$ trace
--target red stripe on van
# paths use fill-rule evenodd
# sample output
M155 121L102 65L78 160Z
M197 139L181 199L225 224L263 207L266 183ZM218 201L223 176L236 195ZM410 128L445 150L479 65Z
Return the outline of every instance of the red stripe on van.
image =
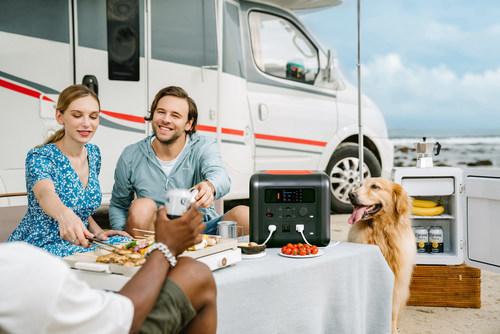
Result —
M327 142L311 140L307 139L296 138L279 136L263 134L260 134L256 133L255 136L256 139L260 139L285 142L302 144L316 146L325 147L327 144Z
M235 135L242 136L244 135L244 131L240 130L224 128L222 128L222 133L225 134L230 134Z
M102 113L111 117L112 117L129 121L139 123L145 123L144 117L126 114L119 113L105 110L101 110Z
M17 92L26 95L39 99L41 95L44 101L54 102L53 100L39 92L22 86L17 85L7 81L0 79L0 86Z
M264 172L265 174L278 175L304 175L311 174L314 172L310 170L265 170Z
M222 128L221 131L224 134L236 135L240 136L244 136L244 132L245 131L241 130L226 128ZM196 130L215 133L216 132L216 128L215 126L201 125L197 125L196 128Z
M208 132L216 132L216 127L212 126L202 125L198 124L197 126L196 124L196 130L198 130Z
M327 142L305 139L288 137L262 134L255 134L255 139L260 139L274 141L294 143L316 146L323 147L327 146ZM53 100L37 91L0 79L0 86L20 93L26 95L36 98L41 98L46 101L53 102ZM102 113L111 117L133 122L138 123L145 123L144 117L114 112L105 110L101 110ZM226 128L222 128L222 133L241 136L244 136L244 131L235 129ZM197 125L197 130L216 133L216 126L201 125Z

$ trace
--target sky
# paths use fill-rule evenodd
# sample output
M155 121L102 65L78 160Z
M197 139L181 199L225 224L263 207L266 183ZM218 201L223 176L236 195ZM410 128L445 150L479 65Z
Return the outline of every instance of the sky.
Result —
M462 0L361 0L361 36L362 91L376 103L384 114L391 137L412 136L500 136L500 7L497 0L468 1ZM345 0L340 6L312 12L297 12L307 27L325 48L329 48L338 56L341 69L347 80L356 85L356 41L357 35L356 0Z

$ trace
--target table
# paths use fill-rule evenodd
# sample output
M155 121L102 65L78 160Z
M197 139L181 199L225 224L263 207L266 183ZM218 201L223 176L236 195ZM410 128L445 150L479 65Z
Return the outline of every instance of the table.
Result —
M278 255L279 249L267 249L265 257L242 261L233 266L218 270L213 273L217 285L218 327L218 334L245 334L304 333L317 334L332 333L339 334L390 333L392 301L393 275L377 246L348 243L342 243L334 247L321 248L325 255L313 258L286 258ZM95 288L117 291L128 281L129 277L124 276L74 270L78 276Z
M218 318L218 334L229 333L233 334L256 333L262 334L273 333L344 333L348 334L363 333L390 333L392 301L393 275L377 246L348 243L342 243L334 247L330 246L323 249L324 255L315 258L299 259L282 257L277 254L280 249L266 249L267 255L263 258L244 260L231 267L213 272L217 286Z

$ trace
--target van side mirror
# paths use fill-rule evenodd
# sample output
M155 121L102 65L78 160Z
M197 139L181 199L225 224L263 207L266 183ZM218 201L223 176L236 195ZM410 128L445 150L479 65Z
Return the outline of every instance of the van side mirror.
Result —
M327 62L325 67L323 70L324 75L323 76L324 81L328 83L333 84L333 88L337 90L341 90L345 89L345 85L339 72L334 61L334 57L332 52L329 48L327 51Z
M324 74L323 78L325 82L330 82L331 78L331 74L333 62L333 58L332 53L330 49L328 49L327 52L327 62L323 72Z

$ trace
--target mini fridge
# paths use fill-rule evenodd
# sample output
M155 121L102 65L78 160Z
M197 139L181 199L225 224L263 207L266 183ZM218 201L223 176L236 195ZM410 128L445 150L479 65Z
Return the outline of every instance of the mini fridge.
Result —
M393 178L395 182L401 184L411 197L417 199L431 200L437 202L444 207L444 212L436 216L411 216L412 226L428 229L434 226L441 226L443 233L443 252L437 253L417 253L416 264L431 264L456 265L464 263L492 271L500 272L500 218L500 169L478 168L463 169L452 167L437 167L427 168L406 167L393 169Z

